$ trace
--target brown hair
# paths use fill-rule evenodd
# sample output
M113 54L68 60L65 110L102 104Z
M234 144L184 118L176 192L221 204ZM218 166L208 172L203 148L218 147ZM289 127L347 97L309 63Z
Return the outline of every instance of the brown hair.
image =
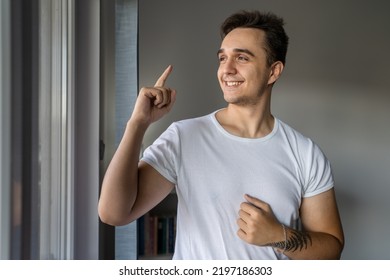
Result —
M289 38L288 37L284 29L284 20L272 13L262 13L258 11L241 11L228 17L223 23L220 30L222 39L230 32L234 29L239 28L255 28L263 30L266 35L265 49L267 53L267 61L268 65L272 65L275 61L280 61L285 64Z

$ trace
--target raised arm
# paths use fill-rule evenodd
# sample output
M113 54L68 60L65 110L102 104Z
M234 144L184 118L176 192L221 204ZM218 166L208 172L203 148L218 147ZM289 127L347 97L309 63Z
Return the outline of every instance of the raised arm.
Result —
M151 167L145 163L139 161L139 157L142 141L145 133L150 124L160 119L171 110L176 98L176 91L169 88L165 87L165 83L172 70L172 66L169 66L163 73L157 81L154 87L145 87L140 90L133 112L128 122L122 139L108 167L103 180L101 192L98 207L99 216L104 223L115 225L124 225L138 218L149 210L166 196L173 189L173 184L167 180Z

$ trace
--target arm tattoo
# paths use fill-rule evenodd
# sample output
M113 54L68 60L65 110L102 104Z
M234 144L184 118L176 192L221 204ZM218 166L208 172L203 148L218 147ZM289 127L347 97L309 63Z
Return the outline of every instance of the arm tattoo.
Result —
M308 233L291 229L290 228L289 237L284 241L274 242L266 244L265 246L269 246L280 249L286 251L293 251L305 249L310 245L312 244L312 241L310 236Z

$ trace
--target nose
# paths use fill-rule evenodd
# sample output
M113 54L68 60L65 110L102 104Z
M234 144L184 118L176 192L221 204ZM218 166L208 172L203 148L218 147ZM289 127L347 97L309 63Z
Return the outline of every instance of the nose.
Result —
M235 61L233 59L229 58L230 59L226 59L223 63L221 63L219 67L222 73L225 74L235 74L237 73L236 64L235 66Z

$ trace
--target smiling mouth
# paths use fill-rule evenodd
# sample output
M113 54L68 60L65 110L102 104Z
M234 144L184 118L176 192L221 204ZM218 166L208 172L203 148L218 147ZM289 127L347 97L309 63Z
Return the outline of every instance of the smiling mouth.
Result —
M225 81L225 85L229 87L236 87L242 84L244 82L238 81Z

